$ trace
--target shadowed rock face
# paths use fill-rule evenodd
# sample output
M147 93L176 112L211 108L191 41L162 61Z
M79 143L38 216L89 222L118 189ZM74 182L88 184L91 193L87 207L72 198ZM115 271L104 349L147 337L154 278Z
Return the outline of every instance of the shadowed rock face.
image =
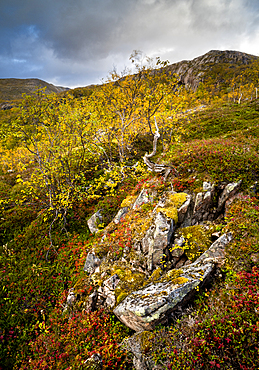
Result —
M208 251L202 254L195 262L180 270L172 270L165 276L161 278L161 281L155 284L150 284L142 289L132 293L121 302L114 310L117 317L126 325L135 331L148 330L152 330L157 324L165 322L169 314L178 306L187 302L193 295L198 287L206 283L211 277L217 263L221 263L224 258L224 254L225 246L231 241L232 237L230 233L222 236L212 244Z

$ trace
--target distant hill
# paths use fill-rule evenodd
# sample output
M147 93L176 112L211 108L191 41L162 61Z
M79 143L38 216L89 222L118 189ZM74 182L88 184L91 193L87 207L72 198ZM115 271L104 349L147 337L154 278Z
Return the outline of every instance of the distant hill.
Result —
M54 93L58 93L69 90L69 88L59 87L36 78L23 79L9 78L0 79L0 101L5 102L21 99L23 94L27 95L32 94L35 90L40 89L46 87L45 93L47 94Z

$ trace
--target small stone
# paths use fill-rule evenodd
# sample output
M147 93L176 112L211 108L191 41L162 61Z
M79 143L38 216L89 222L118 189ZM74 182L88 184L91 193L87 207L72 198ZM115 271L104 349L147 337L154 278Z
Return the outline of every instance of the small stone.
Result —
M90 274L94 273L97 267L99 267L101 260L96 256L94 251L90 252L89 252L86 258L85 264L83 269L84 271L89 273Z
M185 244L185 240L183 236L179 237L181 238L176 238L174 241L174 243L178 245L180 247L181 247Z
M87 222L87 224L91 233L97 233L99 230L98 225L102 223L102 217L101 212L99 209L95 214L91 216L91 217Z
M252 262L257 263L259 262L259 253L254 253L253 254L252 253L250 257L251 257Z
M212 188L212 186L210 182L203 182L203 191L210 191Z
M74 292L74 288L73 288L69 289L69 290L67 298L67 305L71 305L76 301L76 297Z
M116 215L113 221L114 221L115 224L118 224L125 216L128 213L129 207L124 207L120 209Z
M171 256L174 257L179 258L185 253L183 249L181 248L173 248L173 250L171 252Z
M120 281L119 276L116 274L115 274L103 282L103 285L107 287L110 290L115 290Z

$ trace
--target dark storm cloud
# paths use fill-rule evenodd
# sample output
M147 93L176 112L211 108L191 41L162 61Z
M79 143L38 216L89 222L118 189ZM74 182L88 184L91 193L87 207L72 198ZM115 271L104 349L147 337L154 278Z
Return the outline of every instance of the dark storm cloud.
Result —
M38 77L56 84L73 86L99 82L101 78L106 76L109 70L116 64L120 70L126 64L129 56L133 49L139 49L152 56L160 55L162 59L168 59L172 62L184 59L189 59L202 54L212 49L234 49L258 54L257 44L259 40L259 30L258 25L259 1L231 0L32 0L1 0L0 21L0 77Z

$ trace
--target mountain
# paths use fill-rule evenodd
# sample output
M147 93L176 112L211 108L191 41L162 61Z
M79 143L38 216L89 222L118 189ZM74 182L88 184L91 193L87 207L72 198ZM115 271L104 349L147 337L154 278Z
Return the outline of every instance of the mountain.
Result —
M32 94L35 90L39 89L46 88L45 93L47 94L54 93L58 93L69 90L69 88L59 87L39 79L35 78L24 79L8 78L0 79L0 101L10 101L14 100L21 99L23 94L27 95Z
M197 89L200 83L206 81L208 77L212 78L216 81L214 82L223 81L228 77L241 74L248 65L252 65L253 62L259 61L259 57L241 52L237 51L227 51L212 50L207 53L192 60L186 61L186 60L175 63L168 66L167 70L178 75L182 84L191 86L193 90Z
M169 72L178 75L181 84L192 88L195 92L201 82L208 82L213 85L228 85L228 82L235 77L240 76L246 71L246 72L252 68L254 63L259 62L259 57L238 51L233 51L225 50L227 51L211 50L205 54L190 60L185 60L171 64L164 68ZM75 88L70 90L75 97L79 97L90 94L98 85L90 85L88 86Z

